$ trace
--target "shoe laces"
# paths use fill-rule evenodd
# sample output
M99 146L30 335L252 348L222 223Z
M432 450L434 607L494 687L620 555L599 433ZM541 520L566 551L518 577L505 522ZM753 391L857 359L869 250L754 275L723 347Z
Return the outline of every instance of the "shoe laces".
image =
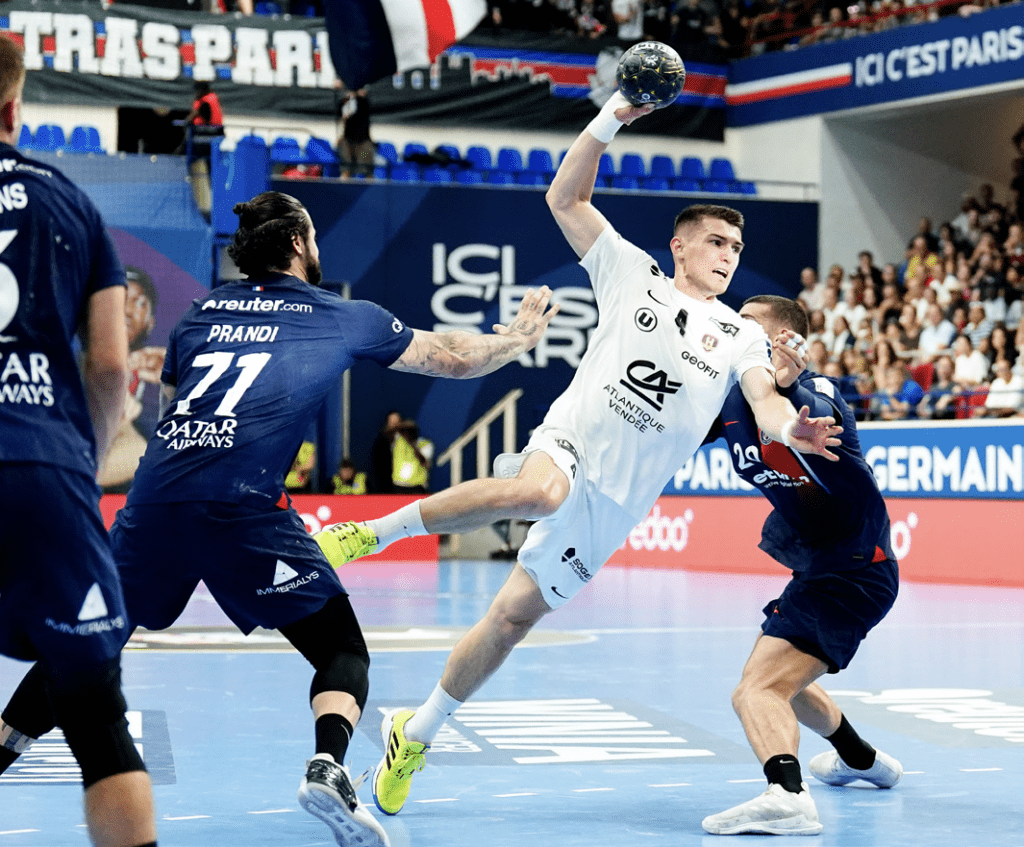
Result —
M423 769L425 765L425 756L423 752L416 753L407 746L400 751L393 766L392 771L397 778L402 779L410 778L412 774Z

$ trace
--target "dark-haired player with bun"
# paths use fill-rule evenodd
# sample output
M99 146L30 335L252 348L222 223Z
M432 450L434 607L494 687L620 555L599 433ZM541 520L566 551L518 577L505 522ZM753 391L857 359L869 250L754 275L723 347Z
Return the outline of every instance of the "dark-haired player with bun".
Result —
M413 330L383 308L367 301L350 301L317 287L322 275L314 226L305 208L291 196L269 191L234 207L240 223L228 252L247 279L222 285L192 305L171 334L162 374L165 408L110 535L132 625L159 631L175 622L201 579L230 619L246 634L258 627L278 629L315 668L310 694L315 726L315 750L299 787L299 803L330 826L338 844L387 845L387 834L357 797L343 758L367 697L369 655L346 592L287 497L284 480L309 424L328 392L356 360L371 360L384 367L432 376L471 378L493 372L536 345L558 307L548 308L551 290L527 291L515 320L490 335ZM32 715L31 727L10 721L21 736L35 737L49 729L46 691L31 671L3 715Z
M898 592L898 567L891 545L887 507L860 447L854 416L832 381L806 369L807 314L796 300L772 295L748 297L738 312L743 320L759 323L772 340L777 390L798 407L807 406L813 415L833 417L843 423L844 434L836 463L796 451L765 437L740 390L730 392L706 441L725 438L737 474L761 492L775 507L763 525L761 548L793 572L793 578L778 598L764 607L766 618L731 700L769 784L764 794L703 820L704 829L713 834L815 835L823 829L798 761L799 723L827 739L834 749L815 756L808 765L813 776L830 786L859 781L890 789L902 777L901 763L863 741L816 679L847 667L866 634L890 611Z

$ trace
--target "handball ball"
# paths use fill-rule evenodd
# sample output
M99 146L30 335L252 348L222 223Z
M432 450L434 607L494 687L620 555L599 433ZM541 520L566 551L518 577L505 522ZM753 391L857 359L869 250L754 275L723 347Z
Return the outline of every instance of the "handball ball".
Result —
M619 89L625 98L634 106L652 104L659 109L672 103L683 89L686 73L680 56L674 49L660 42L646 41L634 45L624 52L619 61L616 76Z

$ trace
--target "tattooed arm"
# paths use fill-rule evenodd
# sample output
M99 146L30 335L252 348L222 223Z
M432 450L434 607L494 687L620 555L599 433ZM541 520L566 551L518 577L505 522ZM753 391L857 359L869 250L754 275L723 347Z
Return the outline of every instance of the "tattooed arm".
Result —
M494 335L484 335L458 331L438 333L414 329L413 340L401 356L391 365L392 370L462 379L478 377L495 371L525 352L536 346L552 318L560 310L558 305L548 308L552 292L546 285L538 291L528 290L523 299L517 317L507 326L493 325Z

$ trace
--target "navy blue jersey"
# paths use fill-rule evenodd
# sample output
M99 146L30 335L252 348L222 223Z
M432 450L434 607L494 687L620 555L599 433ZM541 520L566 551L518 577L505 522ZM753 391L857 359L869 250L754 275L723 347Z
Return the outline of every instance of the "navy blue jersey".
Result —
M764 494L775 508L765 521L760 548L792 570L821 573L853 569L880 558L894 559L886 506L873 475L862 454L854 416L832 381L813 372L804 371L789 390L780 390L798 409L808 405L812 417L833 416L844 428L841 447L831 449L841 457L837 463L816 455L802 454L762 435L739 386L733 387L707 440L725 437L737 474Z
M150 439L129 493L128 504L211 501L263 506L276 504L284 491L284 480L307 430L329 390L356 359L369 359L387 368L410 344L413 332L384 308L365 301L350 301L288 275L277 274L265 279L236 282L215 288L208 297L195 301L171 334L161 381L175 387L175 394Z
M84 193L52 166L29 159L7 144L0 144L0 462L37 462L96 475L95 439L74 347L74 337L84 316L89 297L101 289L126 283L124 273L97 209Z

